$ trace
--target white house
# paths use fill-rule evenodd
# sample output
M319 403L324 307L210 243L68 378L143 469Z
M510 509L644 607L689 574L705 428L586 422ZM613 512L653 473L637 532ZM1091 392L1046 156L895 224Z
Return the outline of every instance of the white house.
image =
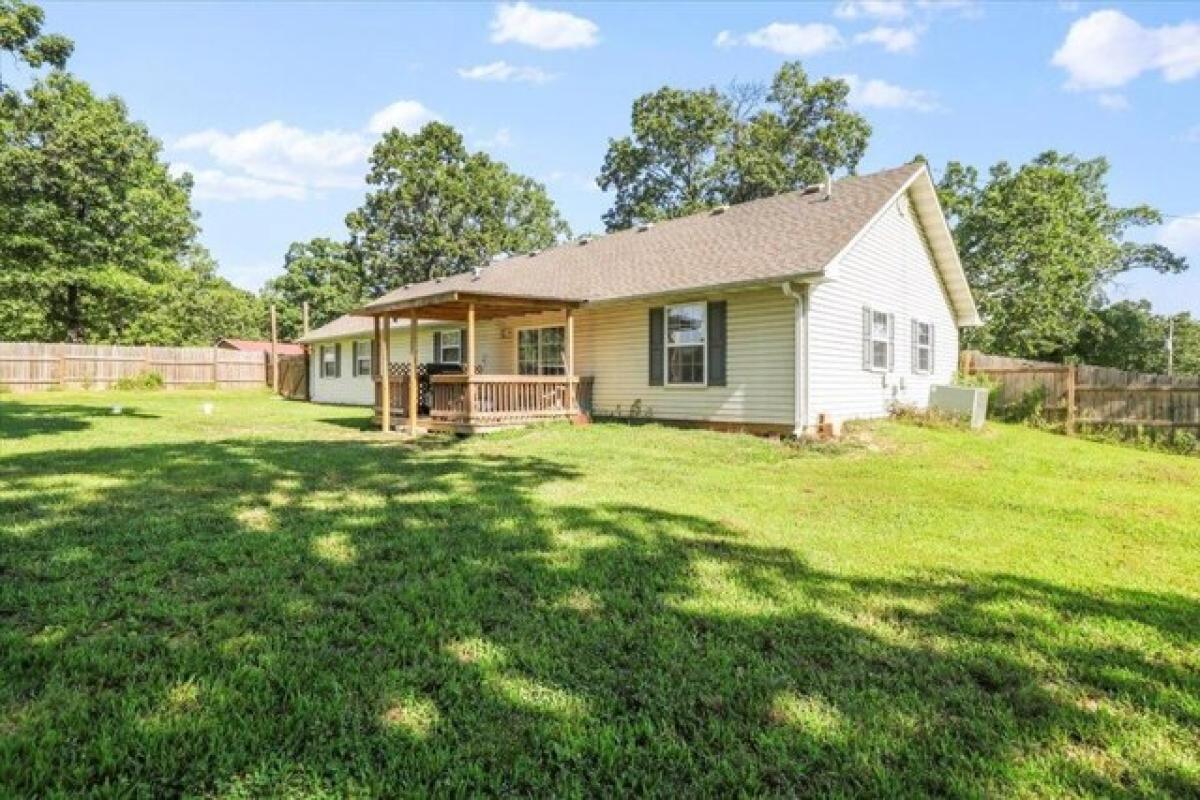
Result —
M541 252L515 255L466 273L399 288L301 339L312 347L310 394L316 402L375 404L380 421L469 431L579 412L798 434L810 431L820 416L832 422L884 416L895 403L926 406L932 385L948 383L956 370L959 330L980 320L927 168L910 165L563 245ZM431 376L410 374L415 342L418 373L448 372ZM377 379L385 355L390 381Z

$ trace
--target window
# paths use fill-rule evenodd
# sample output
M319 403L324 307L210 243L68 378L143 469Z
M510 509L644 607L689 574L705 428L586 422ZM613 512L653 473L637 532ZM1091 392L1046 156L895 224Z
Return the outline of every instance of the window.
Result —
M372 344L369 340L367 341L355 341L353 344L354 366L353 372L354 376L369 376L372 372L371 360Z
M339 345L321 345L321 377L328 378L334 378L338 377L338 355Z
M437 362L458 364L462 363L462 330L443 331L440 336L440 350L436 355Z
M565 329L561 326L518 330L517 347L518 373L524 375L564 375L566 371L564 346L565 340Z
M864 307L864 369L883 372L890 371L894 364L894 316L888 313Z
M706 381L705 370L707 350L706 321L706 307L704 303L692 303L683 305L667 306L666 311L666 334L665 349L667 385L704 385Z
M913 321L913 372L927 374L933 372L933 348L934 334L933 325L927 322Z

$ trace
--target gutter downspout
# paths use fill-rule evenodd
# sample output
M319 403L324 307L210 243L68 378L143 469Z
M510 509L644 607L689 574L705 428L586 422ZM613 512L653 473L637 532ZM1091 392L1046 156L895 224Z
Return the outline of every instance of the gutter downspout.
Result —
M809 430L808 410L809 360L808 348L809 284L801 283L797 289L790 280L781 285L782 292L795 301L794 340L795 361L794 366L794 437L803 438Z

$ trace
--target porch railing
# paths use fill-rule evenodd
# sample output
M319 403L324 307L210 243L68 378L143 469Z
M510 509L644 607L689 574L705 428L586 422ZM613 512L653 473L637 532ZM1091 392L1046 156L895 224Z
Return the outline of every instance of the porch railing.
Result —
M431 419L448 422L496 424L573 416L589 406L591 380L572 376L482 375L431 375Z

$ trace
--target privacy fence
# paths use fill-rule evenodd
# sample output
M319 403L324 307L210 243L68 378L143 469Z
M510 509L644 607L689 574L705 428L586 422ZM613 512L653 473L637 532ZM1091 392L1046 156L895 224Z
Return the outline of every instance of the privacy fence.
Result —
M1004 407L1037 405L1046 418L1063 421L1068 432L1073 432L1077 427L1093 425L1132 427L1170 431L1178 429L1200 431L1200 376L1173 376L1132 372L1112 368L1083 365L1067 365L989 355L966 350L962 355L962 371L966 374L985 375L998 385L992 399L994 405Z
M120 379L146 373L158 373L167 388L210 387L223 389L264 387L268 381L267 356L260 352L245 352L209 347L170 347L18 343L0 343L0 391L24 392L57 388L110 388Z

